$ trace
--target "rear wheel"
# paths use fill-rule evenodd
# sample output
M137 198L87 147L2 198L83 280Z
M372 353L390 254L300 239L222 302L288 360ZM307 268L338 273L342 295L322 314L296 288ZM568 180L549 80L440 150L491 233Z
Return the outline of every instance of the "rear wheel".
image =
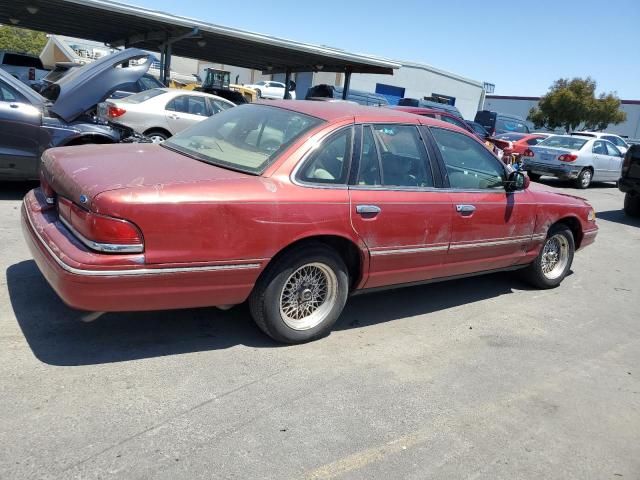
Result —
M564 225L560 224L552 227L549 231L543 247L534 261L523 271L525 279L534 286L541 289L546 289L553 288L559 285L566 276L571 266L575 250L575 244L573 235L570 229Z
M593 173L590 168L584 168L577 177L575 181L577 188L584 189L588 188L592 181Z
M347 299L349 286L348 271L341 257L333 250L321 244L302 247L291 252L270 265L258 281L249 299L250 310L257 325L268 335L278 341L286 343L301 343L318 338L328 333L342 312Z
M633 217L640 217L640 194L633 192L628 192L625 194L624 205L624 211L626 215Z
M161 143L163 142L171 136L168 133L161 130L152 130L145 133L146 137L153 143Z

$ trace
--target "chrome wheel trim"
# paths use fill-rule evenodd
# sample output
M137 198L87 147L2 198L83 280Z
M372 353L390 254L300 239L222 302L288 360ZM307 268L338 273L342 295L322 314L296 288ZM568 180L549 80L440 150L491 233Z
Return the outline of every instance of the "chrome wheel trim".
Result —
M592 175L591 171L587 169L587 170L584 171L582 176L581 183L583 187L586 187L591 183Z
M561 234L556 234L546 240L542 252L541 269L544 276L549 280L554 280L558 278L563 274L569 259L569 242L565 236Z
M337 277L333 270L323 263L313 262L302 266L295 270L286 280L281 292L279 306L281 318L287 326L295 330L302 331L312 329L324 321L330 313L337 300L338 284Z
M158 135L154 134L147 137L151 140L151 142L155 144L160 143L161 143L166 140L163 136Z

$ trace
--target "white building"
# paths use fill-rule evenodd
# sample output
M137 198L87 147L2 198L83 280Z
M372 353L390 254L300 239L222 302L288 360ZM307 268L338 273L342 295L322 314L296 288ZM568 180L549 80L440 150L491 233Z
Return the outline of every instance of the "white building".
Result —
M503 96L491 95L487 95L484 104L484 109L502 113L516 115L523 118L527 118L530 109L538 105L539 97ZM621 124L608 126L607 131L625 137L636 139L640 138L640 100L621 100L621 109L627 113L627 120Z

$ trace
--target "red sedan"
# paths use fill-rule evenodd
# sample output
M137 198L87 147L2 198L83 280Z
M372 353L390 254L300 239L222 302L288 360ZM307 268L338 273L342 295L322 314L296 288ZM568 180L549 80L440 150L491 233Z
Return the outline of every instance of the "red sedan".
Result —
M326 334L338 318L351 293L505 270L523 269L531 282L542 289L558 286L569 270L575 251L593 242L597 232L593 208L581 198L532 189L525 174L510 171L472 135L448 123L392 110L329 102L277 101L233 108L200 123L161 144L127 144L50 149L43 156L40 187L27 194L21 211L25 238L42 273L63 300L76 309L101 312L216 306L224 308L247 301L255 321L268 335L282 342L303 342Z
M535 145L548 137L550 134L540 133L522 133L514 132L512 133L505 133L495 136L492 140L498 147L502 149L505 155L517 154L522 156L529 147Z

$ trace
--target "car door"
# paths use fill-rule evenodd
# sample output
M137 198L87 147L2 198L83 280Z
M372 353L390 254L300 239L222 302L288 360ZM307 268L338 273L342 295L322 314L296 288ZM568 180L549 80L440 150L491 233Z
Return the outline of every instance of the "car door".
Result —
M607 151L609 159L608 176L609 180L613 181L617 181L621 174L621 170L623 158L623 155L617 147L610 142L604 141Z
M428 152L419 129L414 125L385 124L359 126L354 151L356 169L352 175L349 191L352 226L368 248L370 255L369 275L364 288L423 281L442 276L450 238L451 209L448 195L436 187L441 186L439 172Z
M602 140L595 140L592 147L593 164L594 170L593 180L598 181L608 180L610 174L609 172L610 158L605 144L606 142Z
M180 95L171 100L166 104L165 113L170 132L173 135L205 119L211 115L211 110L204 96L188 95Z
M504 185L509 169L477 140L469 135L442 128L430 127L430 131L445 175L445 186L449 196L452 216L450 246L447 261L447 275L458 275L503 268L516 264L524 255L530 243L535 226L536 204L532 193L527 190L508 193Z
M4 82L0 81L0 178L37 178L38 164L42 148L47 146L45 131L41 128L42 112L34 106L16 90Z

